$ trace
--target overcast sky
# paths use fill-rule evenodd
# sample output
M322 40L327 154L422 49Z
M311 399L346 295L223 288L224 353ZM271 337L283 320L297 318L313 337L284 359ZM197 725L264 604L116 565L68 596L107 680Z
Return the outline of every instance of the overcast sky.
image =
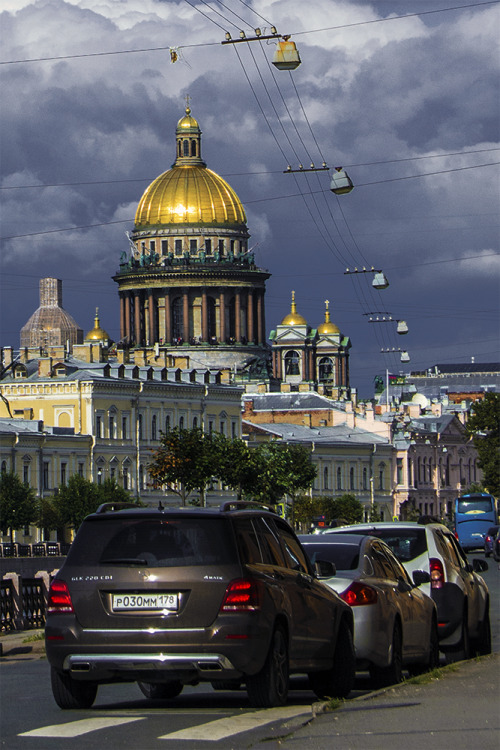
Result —
M289 311L291 291L295 290L298 310L314 328L324 320L324 300L330 300L331 318L351 341L351 385L370 397L375 374L423 369L435 363L499 362L499 72L500 4L459 0L244 0L208 2L188 0L2 0L1 26L1 226L0 345L18 347L20 329L39 305L39 278L49 276L63 279L63 306L87 333L99 306L101 324L114 340L119 338L119 307L115 274L142 192L157 175L170 168L175 158L175 125L184 112L186 95L203 132L202 150L208 166L228 180L243 202L258 265L271 271L266 298L267 330L273 329ZM295 40L303 63L291 74L270 66L275 43L221 44L227 30L234 38L259 26L265 34L272 25ZM282 174L288 164L345 166L356 187L349 195L337 197L329 191L330 173ZM391 285L381 292L372 288L372 274L345 274L346 268L382 268ZM395 323L369 323L371 312L406 320L410 333L398 337ZM382 347L407 349L412 361L404 366L398 354L381 354ZM172 64L169 48L177 50L178 60Z

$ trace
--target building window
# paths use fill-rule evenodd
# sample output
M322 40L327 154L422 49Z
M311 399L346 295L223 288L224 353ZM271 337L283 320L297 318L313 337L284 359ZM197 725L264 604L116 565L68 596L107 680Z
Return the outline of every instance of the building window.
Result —
M114 466L110 466L110 477L113 482L116 478L116 467Z
M102 485L103 477L103 471L102 467L98 467L97 472L97 483L99 486Z
M83 478L84 474L84 463L80 462L78 464L78 476Z
M138 436L139 440L143 440L143 423L142 414L138 414Z
M190 242L190 255L192 256L196 256L197 254L197 240L195 239L191 239Z
M284 360L285 362L285 375L300 375L299 358L299 354L293 350L286 352Z
M161 243L161 252L162 256L166 256L168 253L168 241L166 240L162 240Z
M128 422L127 417L122 417L122 439L128 439Z
M210 239L205 239L205 249L206 255L212 255L212 240Z
M211 419L209 422L209 434L211 435L213 433L214 425L213 421Z
M65 486L66 485L67 477L67 463L63 462L62 462L60 466L60 482L61 486Z
M167 415L165 421L165 434L168 434L170 430L171 423L170 419L170 415Z
M380 490L384 490L384 479L385 465L386 464L383 463L379 464L378 481L378 489Z
M349 480L349 485L351 490L355 490L355 472L354 467L350 467Z
M223 239L219 239L218 244L218 249L220 256L224 256L225 252L225 244Z
M184 418L182 415L179 419L179 428L180 430L184 429Z
M198 419L199 418L195 417L193 419L193 429L196 429L198 426Z
M176 256L181 256L182 254L182 239L176 239L174 243L174 251Z
M24 484L28 485L29 483L29 465L30 464L26 463L23 466L23 480Z
M403 483L403 459L401 458L397 458L397 476L396 480L398 485L402 485Z
M102 417L98 415L96 417L96 437L101 439L102 435Z
M342 490L342 472L341 467L337 467L336 478L336 482L337 490Z
M324 489L328 489L329 477L328 467L324 467L323 474L323 485Z
M151 430L151 439L155 441L157 440L157 419L156 415L153 415L152 419Z
M237 424L236 422L232 422L231 425L231 433L232 439L236 439L238 436L238 429Z
M108 418L109 432L109 438L112 439L115 437L115 422L114 415L110 414Z
M225 435L226 428L226 424L225 421L220 420L219 430L220 434Z
M49 462L43 462L43 470L42 481L43 489L45 490L49 489Z
M368 471L366 467L364 467L363 470L362 478L363 486L363 490L367 490L368 488Z
M2 461L1 468L1 473L6 473L7 469L7 465L6 461Z
M320 381L329 381L333 379L334 366L333 360L329 357L322 357L319 362L319 371L318 373Z
M129 488L129 478L128 467L124 466L126 467L123 467L123 488L126 490L130 489Z
M154 253L156 248L155 242L154 240L150 240L150 253Z
M187 140L183 140L183 155L184 157L188 157L189 155L189 140L185 139Z

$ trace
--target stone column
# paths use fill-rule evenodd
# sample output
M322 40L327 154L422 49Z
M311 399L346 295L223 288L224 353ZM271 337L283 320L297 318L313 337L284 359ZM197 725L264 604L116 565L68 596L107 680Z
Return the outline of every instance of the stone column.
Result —
M126 300L123 294L120 294L120 341L125 337L126 324L125 319L125 312Z
M165 344L170 345L172 341L172 333L171 314L170 295L168 290L165 290L165 299L164 303L165 307L164 309L165 323Z
M220 327L219 336L221 343L225 343L226 335L225 317L226 313L225 300L225 295L223 291L221 291L219 297L219 307Z
M262 295L258 292L257 301L257 342L260 346L263 342L263 314Z
M253 308L253 291L249 289L247 299L247 337L249 343L253 343L254 339L254 331Z
M135 327L135 342L137 346L141 346L143 344L142 340L141 331L141 304L140 293L136 291L134 298L134 313L135 321L134 319Z
M240 342L241 338L241 296L239 290L235 292L235 338L236 342Z
M126 342L130 343L132 337L131 334L131 316L132 300L129 293L126 293L125 300L125 330L124 335L126 338Z
M183 338L185 342L189 342L189 295L188 290L184 290L183 293Z
M201 334L203 342L207 342L209 337L208 334L208 315L207 298L207 294L206 289L203 289L202 294L201 324Z
M148 295L149 329L149 345L153 345L156 341L155 320L155 301L154 294L152 289L150 289Z
M309 366L308 379L316 382L317 376L315 364L313 353L313 349L311 347L309 350Z

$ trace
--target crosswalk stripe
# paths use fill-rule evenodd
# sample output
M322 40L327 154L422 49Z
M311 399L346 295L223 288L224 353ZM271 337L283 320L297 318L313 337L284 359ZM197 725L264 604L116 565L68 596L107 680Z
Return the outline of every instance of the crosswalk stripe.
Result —
M158 739L171 740L194 740L217 741L239 733L260 727L275 721L293 718L303 715L311 715L311 707L286 706L278 708L267 709L217 720L160 736Z
M138 716L140 717L101 717L84 719L61 724L50 725L19 734L18 736L65 738L77 737L90 732L142 720L146 717Z

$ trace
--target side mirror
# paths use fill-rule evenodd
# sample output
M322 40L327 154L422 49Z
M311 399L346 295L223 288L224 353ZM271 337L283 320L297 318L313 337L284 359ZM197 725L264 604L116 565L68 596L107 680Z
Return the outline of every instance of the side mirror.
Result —
M480 573L485 571L488 570L488 563L484 560L478 558L474 558L472 562L472 566L474 571Z
M426 583L429 583L431 579L430 574L426 571L421 570L413 571L412 576L415 586L419 586Z
M323 560L316 560L314 564L315 573L318 578L328 578L332 577L336 575L336 567L334 563L329 561Z
M403 593L409 592L412 588L412 587L407 581L402 578L398 578L398 591L402 592Z

